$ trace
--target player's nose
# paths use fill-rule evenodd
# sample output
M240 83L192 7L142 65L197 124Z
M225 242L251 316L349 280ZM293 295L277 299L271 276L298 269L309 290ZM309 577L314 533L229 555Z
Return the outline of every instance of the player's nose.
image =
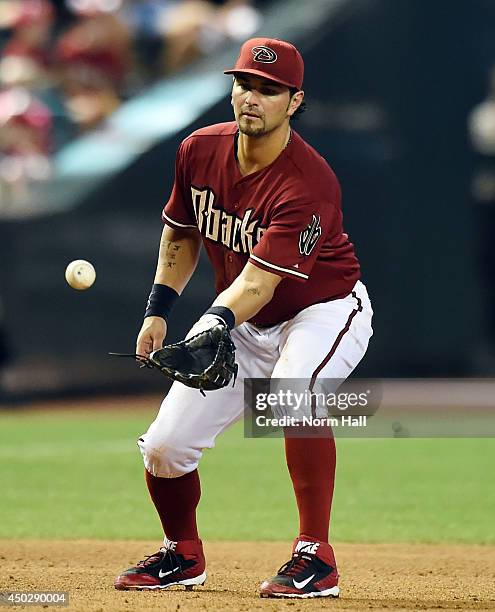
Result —
M258 103L258 93L255 89L251 89L246 92L245 102L250 106L259 104Z

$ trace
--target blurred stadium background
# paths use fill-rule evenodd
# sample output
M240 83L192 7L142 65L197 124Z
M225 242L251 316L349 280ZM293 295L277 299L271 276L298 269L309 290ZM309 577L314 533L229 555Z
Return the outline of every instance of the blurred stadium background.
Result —
M342 182L346 228L356 245L375 310L375 335L358 374L376 377L442 377L493 376L495 372L495 277L492 244L495 220L495 71L495 4L490 0L463 2L399 0L139 0L0 0L0 396L3 402L62 393L151 390L164 384L159 378L107 356L108 351L132 351L153 276L161 224L159 215L172 185L174 155L180 140L198 126L232 119L229 97L230 79L221 73L236 57L241 40L257 34L291 39L302 51L306 62L305 86L308 110L294 127L327 158ZM179 338L213 298L209 265L203 260L173 317L171 338ZM81 258L91 260L97 268L97 284L87 292L72 291L63 281L67 262Z

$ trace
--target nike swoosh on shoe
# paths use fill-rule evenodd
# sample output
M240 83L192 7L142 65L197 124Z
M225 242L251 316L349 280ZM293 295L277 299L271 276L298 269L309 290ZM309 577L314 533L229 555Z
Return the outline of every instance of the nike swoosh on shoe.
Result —
M300 582L297 582L294 578L293 580L293 584L295 588L300 589L304 588L315 576L315 573L308 578Z
M162 578L177 571L179 568L179 566L178 566L172 570L166 572L162 572L162 570L160 570L158 575L160 579L161 578Z

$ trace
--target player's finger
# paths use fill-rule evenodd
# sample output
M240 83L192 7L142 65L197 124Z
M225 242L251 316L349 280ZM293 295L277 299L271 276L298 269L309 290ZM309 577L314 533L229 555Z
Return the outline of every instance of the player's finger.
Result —
M153 344L151 340L152 339L138 339L136 346L136 354L141 355L148 357L151 352L153 349Z
M153 349L151 350L157 350L163 347L164 335L160 334L161 335L155 335L153 339Z

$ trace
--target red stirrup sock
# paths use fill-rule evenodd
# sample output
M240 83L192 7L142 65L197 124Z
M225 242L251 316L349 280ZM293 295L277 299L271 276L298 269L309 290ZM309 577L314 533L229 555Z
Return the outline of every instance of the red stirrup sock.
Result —
M286 458L289 471L291 477L298 506L300 522L299 534L311 536L320 541L328 542L329 525L334 486L336 459L335 439L330 437L315 437L311 438L291 437L286 437L285 442Z
M178 478L163 478L154 476L145 470L146 483L152 500L159 515L165 535L172 541L189 540L199 539L196 520L196 511L200 498L201 492L199 475L197 469Z

